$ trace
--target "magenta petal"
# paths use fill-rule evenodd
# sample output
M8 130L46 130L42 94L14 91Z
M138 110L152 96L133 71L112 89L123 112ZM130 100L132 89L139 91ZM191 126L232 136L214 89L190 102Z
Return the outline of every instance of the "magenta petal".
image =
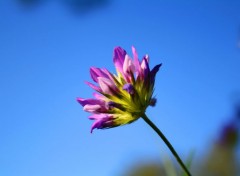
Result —
M135 69L135 66L133 62L129 56L127 55L126 54L125 59L123 65L123 72L126 76L127 75L131 72L134 73Z
M101 109L101 106L96 104L97 105L92 105L88 104L84 106L83 109L85 111L92 113L94 113Z
M92 67L90 69L90 74L92 79L96 82L97 82L97 78L99 75L98 73L97 75L97 70L99 69Z
M149 74L150 74L150 70L147 59L148 58L144 57L141 64L141 67L143 71L144 79L147 79Z
M94 114L88 117L90 118L88 119L93 120L98 120L104 118L108 117L107 116L106 114Z
M101 70L107 75L106 78L108 78L113 82L115 82L113 74L108 71L108 70L104 68L104 69Z
M103 70L103 69L92 67L90 69L90 74L92 78L96 83L98 80L97 78L100 77L104 77L108 78L108 76Z
M98 82L100 87L102 91L103 92L107 94L112 94L114 90L118 89L117 88L115 84L109 79L101 77L98 77Z
M95 121L92 126L91 129L91 134L92 132L96 127L97 129L110 128L111 126L111 121L112 117L108 115L104 114L95 114L91 116L90 115L89 119L95 120Z
M141 68L144 70L148 70L150 73L150 70L148 62L148 57L146 56L144 56L142 61L141 64Z
M102 121L100 120L96 120L98 121L95 121L91 127L91 134L96 127L97 129L101 127L102 123Z
M102 100L98 99L89 99L77 98L77 101L83 106L88 105L86 104L91 105L97 105L95 104L99 105L103 105L106 103Z
M91 127L91 134L95 128L100 129L104 128L103 125L105 121L106 123L107 119L99 119L101 120L96 120Z
M99 94L98 94L95 92L94 91L93 95L96 99L103 100L105 100L105 97L103 95Z
M81 98L77 98L77 100L82 106L86 105L84 103L85 99Z
M135 48L132 46L133 59L134 61L135 70L137 74L138 75L140 71L140 63L138 57L138 55Z
M91 83L86 81L85 83L89 86L95 90L99 92L101 92L101 91L100 87L97 86Z
M126 53L126 51L120 47L116 47L114 50L114 54L113 59L115 66L118 71L122 72L123 65Z

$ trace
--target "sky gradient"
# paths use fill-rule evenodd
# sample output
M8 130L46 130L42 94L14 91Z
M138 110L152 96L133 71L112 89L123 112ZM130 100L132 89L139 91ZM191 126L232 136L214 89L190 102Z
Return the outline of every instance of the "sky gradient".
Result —
M229 1L225 0L213 1L152 1L122 0L105 1L95 8L75 9L59 1L54 0L31 6L27 6L15 1L0 1L0 129L0 175L5 176L79 176L83 175L96 176L111 176L120 173L134 162L145 159L161 159L162 156L171 154L162 142L147 124L141 119L130 125L107 130L96 130L90 135L91 122L87 117L89 116L76 101L76 97L88 98L92 97L93 90L86 85L83 81L90 81L89 67L104 67L115 73L112 57L114 46L121 46L131 55L131 46L135 46L140 58L147 53L150 57L150 68L159 63L163 64L156 78L155 93L157 100L157 105L153 108L149 106L147 113L150 118L163 132L169 139L180 155L184 158L194 149L198 157L216 137L222 124L228 121L232 116L234 103L240 99L240 1Z

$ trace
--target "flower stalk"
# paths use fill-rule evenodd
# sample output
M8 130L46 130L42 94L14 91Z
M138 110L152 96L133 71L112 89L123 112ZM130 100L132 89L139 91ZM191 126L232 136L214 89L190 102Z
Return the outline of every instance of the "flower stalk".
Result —
M77 98L77 101L83 106L83 110L92 114L89 117L90 120L95 120L91 128L91 133L95 129L104 129L117 127L123 125L129 124L139 119L148 107L149 106L154 106L156 103L156 98L153 97L155 79L156 75L160 68L162 64L157 65L150 70L149 63L149 56L145 55L140 61L138 55L135 48L132 46L133 58L130 57L124 49L120 47L115 47L113 55L113 61L116 68L116 74L111 73L107 69L103 68L99 68L93 67L90 68L90 74L92 79L95 83L86 82L89 86L95 90L96 92L93 94L94 98Z
M116 75L103 68L90 67L90 73L92 80L96 83L85 82L96 91L93 95L95 97L86 99L78 97L77 101L83 106L83 110L92 114L89 117L90 120L95 120L91 128L91 134L94 129L105 129L112 128L132 123L142 117L146 123L150 125L157 134L158 134L168 147L188 176L192 176L170 143L160 130L149 120L145 113L146 109L150 106L155 106L157 99L153 97L155 80L156 75L162 64L158 64L150 70L149 63L149 56L145 55L140 61L135 48L132 46L133 60L124 49L120 47L115 47L113 55L113 61L116 68Z
M190 173L185 165L175 150L171 144L165 136L157 126L149 119L145 113L142 116L143 120L155 131L164 142L172 153L182 168L187 174L189 176L191 176L191 173Z

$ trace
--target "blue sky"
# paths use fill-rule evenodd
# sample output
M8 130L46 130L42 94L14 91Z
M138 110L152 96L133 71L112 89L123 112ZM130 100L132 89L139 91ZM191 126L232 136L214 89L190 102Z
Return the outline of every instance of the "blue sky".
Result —
M147 113L154 123L164 132L181 156L185 158L191 150L195 150L198 155L206 150L210 142L214 140L217 135L222 124L228 121L232 114L234 102L240 97L240 49L238 45L240 38L240 1L161 1L113 0L78 14L59 1L48 1L40 5L26 8L15 1L0 1L0 79L1 83L0 92L0 175L7 176L50 176L54 175L61 176L69 175L73 176L86 175L111 176L121 172L135 162L144 159L157 159L164 155L172 155L163 143L151 129L141 119L130 125L108 130L96 130L90 135L90 127L93 122L87 119L88 115L76 101L76 97L88 98L92 96L93 91L83 81L90 80L89 71L90 66L103 67L115 72L112 60L113 48L117 46L123 46L131 56L131 45L135 46L140 57L147 53L150 57L150 67L163 62L161 70L157 73L155 93L158 100L156 107L147 109Z

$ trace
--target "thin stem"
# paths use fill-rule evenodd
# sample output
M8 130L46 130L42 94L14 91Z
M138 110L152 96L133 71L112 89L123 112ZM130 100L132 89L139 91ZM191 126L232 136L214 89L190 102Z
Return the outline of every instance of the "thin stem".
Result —
M142 117L147 124L151 126L153 130L157 133L167 146L174 156L182 168L187 174L189 176L191 176L191 173L190 173L185 165L181 159L178 155L177 153L171 144L162 132L157 127L146 115L147 114L143 114Z

